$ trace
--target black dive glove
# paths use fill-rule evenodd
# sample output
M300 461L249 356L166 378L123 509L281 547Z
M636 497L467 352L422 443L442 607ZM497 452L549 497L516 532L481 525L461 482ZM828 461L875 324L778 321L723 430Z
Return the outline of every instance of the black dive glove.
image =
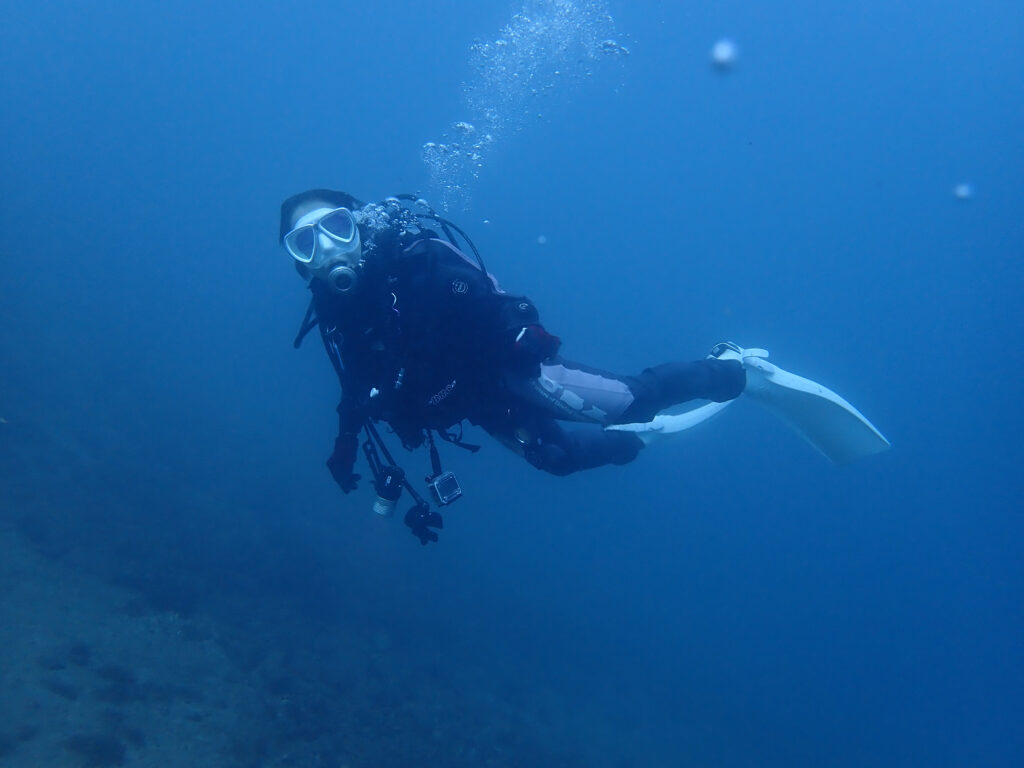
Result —
M443 521L441 515L424 502L420 502L408 510L404 518L405 525L409 527L413 535L419 538L421 544L425 545L431 541L438 542L438 533L430 528L443 528Z
M356 489L358 480L361 479L361 475L353 473L358 445L357 435L348 435L342 434L337 437L335 442L334 451L325 463L336 482L344 493L348 494Z

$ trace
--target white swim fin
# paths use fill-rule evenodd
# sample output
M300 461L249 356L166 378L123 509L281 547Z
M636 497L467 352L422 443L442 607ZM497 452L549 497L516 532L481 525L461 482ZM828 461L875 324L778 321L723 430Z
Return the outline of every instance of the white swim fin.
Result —
M647 445L657 442L694 427L706 421L715 416L734 401L712 402L679 414L658 414L650 422L610 425L604 428L608 430L633 432Z
M777 415L835 464L847 464L861 458L887 450L891 444L856 408L836 393L816 382L784 370L764 359L768 354L749 355L741 353L741 358L748 377L745 394Z
M773 412L835 464L848 464L860 458L887 450L891 444L859 411L839 395L816 382L786 371L767 361L768 351L761 349L744 349L732 343L716 345L710 356L722 359L736 359L743 363L747 377L746 394L753 400ZM647 423L611 425L605 429L632 432L648 446L701 424L719 413L733 401L710 403L679 414L659 414Z

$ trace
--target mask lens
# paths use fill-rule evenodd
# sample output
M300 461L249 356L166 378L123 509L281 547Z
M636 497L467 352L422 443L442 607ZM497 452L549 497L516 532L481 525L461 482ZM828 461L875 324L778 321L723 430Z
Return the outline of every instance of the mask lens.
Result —
M313 259L315 244L315 234L313 226L303 226L289 233L285 238L285 245L290 254L298 261L304 263L308 263Z
M356 225L351 212L344 208L327 213L320 221L318 225L321 230L333 239L341 242L348 243L352 241L355 235Z

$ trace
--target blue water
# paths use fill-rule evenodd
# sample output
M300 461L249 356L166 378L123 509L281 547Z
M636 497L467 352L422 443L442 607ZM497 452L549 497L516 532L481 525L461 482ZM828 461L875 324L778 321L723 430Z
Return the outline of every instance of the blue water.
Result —
M647 450L635 464L562 478L543 476L491 441L477 456L445 451L467 494L448 513L440 544L422 549L398 521L373 518L369 487L343 497L323 466L335 433L336 380L317 343L290 348L308 295L275 240L280 200L308 187L338 187L368 200L407 190L443 198L420 149L472 115L461 86L476 82L469 45L497 39L520 6L501 0L466 3L215 2L145 3L7 2L0 12L0 410L6 484L2 512L45 551L147 595L153 608L244 627L255 648L272 646L290 621L289 648L297 654L334 632L377 637L378 695L344 694L369 725L351 733L329 716L304 718L352 767L426 762L433 765L1008 766L1024 765L1024 520L1021 515L1020 365L1024 171L1024 11L1008 0L894 3L609 2L617 42L630 51L580 62L536 99L506 105L506 126L448 211L471 234L505 288L531 296L568 357L626 373L664 360L698 358L721 339L770 348L773 360L840 390L888 435L893 450L851 467L836 469L754 405L738 405L705 431ZM289 671L298 684L368 662L355 655ZM740 46L733 71L715 72L707 52L724 35ZM441 750L425 691L438 698L450 751ZM272 765L290 746L284 737L248 763ZM403 726L386 717L397 706L410 715ZM957 183L972 185L970 200L953 195ZM415 475L427 457L402 457Z

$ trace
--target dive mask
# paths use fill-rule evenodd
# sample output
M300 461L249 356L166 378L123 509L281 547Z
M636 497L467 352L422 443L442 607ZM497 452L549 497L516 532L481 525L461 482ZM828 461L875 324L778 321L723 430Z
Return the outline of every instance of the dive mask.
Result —
M362 249L358 227L352 212L346 207L334 208L321 208L311 211L299 219L293 229L284 236L283 243L289 254L313 276L325 281L335 292L346 293L352 290L358 281L358 268L361 262Z

